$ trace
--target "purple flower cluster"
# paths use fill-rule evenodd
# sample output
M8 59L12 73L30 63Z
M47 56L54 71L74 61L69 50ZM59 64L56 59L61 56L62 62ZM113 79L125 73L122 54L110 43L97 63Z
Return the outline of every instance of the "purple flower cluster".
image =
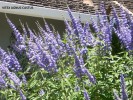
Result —
M27 84L27 80L25 76L26 75L22 75L22 82L26 85Z
M98 12L96 12L97 19L97 23L92 20L92 24L97 33L96 32L98 39L101 41L98 41L98 44L101 44L99 45L104 47L103 51L107 53L107 52L111 51L111 47L112 35L112 25L108 20L107 16L104 2L101 2L100 7L101 14Z
M39 95L42 96L46 93L45 92L42 88L39 92Z
M94 21L93 17L92 19L91 17L92 21L92 26L94 30L95 31L97 36L100 40L100 43L99 41L97 43L103 46L104 46L104 52L106 49L108 53L111 49L112 33L113 29L114 30L118 37L120 41L124 48L126 48L127 51L129 51L133 50L133 30L132 26L133 28L132 21L133 19L132 18L127 12L122 9L122 7L120 7L121 11L120 16L122 17L118 17L118 13L117 15L115 8L113 6L113 15L111 20L110 18L110 23L107 17L106 11L104 6L103 1L100 6L101 14L97 13L96 12L97 20L98 21ZM114 25L115 22L116 27L113 27Z
M116 27L117 28L114 28L115 31L121 42L126 49L128 51L133 50L133 45L131 44L133 44L132 40L133 42L132 30L131 26L132 28L132 24L130 23L128 23L128 21L127 16L131 16L129 15L121 8L121 18L118 17L116 12L114 7L113 12L114 16L113 16L115 21Z
M3 88L7 86L6 82L4 78L5 78L5 75L1 75L0 78L0 88Z
M39 29L41 34L38 35L38 36L33 33L32 31L28 26L28 29L30 36L27 42L28 44L26 52L27 57L28 57L31 62L36 64L45 69L46 71L51 72L57 72L57 61L62 55L64 51L65 53L65 50L63 46L64 46L64 43L63 43L59 34L57 34L57 36L54 35L47 24L46 22L45 25L46 30L44 29L39 25L38 26Z
M28 24L26 28L23 24L22 26L24 34L23 36L19 31L18 31L13 23L7 18L7 21L12 29L13 29L16 40L15 44L13 46L15 50L21 53L24 52L31 63L37 65L45 70L50 73L53 72L57 72L58 70L58 60L62 58L63 57L68 56L73 57L74 61L74 65L73 69L75 73L78 78L82 78L82 76L87 76L90 82L94 84L96 84L96 80L94 76L90 73L85 65L84 57L82 56L88 56L87 53L89 47L103 46L104 49L102 49L104 53L107 53L111 51L112 32L114 28L114 30L119 38L124 47L129 51L129 50L133 50L133 21L129 22L125 17L127 16L127 13L122 9L121 13L122 19L119 18L116 13L115 9L113 9L114 16L113 17L109 22L103 2L100 6L100 7L102 14L96 13L97 18L97 22L92 18L92 23L87 22L83 26L82 24L80 20L81 19L76 19L73 15L70 9L68 7L68 13L70 17L72 24L71 26L67 20L65 20L66 30L65 39L65 43L58 33L56 34L52 31L51 30L47 23L45 21L45 25L44 29L39 23L36 23L39 30L39 34L36 33L31 30L28 26ZM13 81L15 85L20 85L20 79L13 73L8 70L8 68L12 70L18 70L21 68L15 56L15 54L11 53L7 54L4 50L0 49L0 69L3 73L7 74L8 78L12 80ZM125 91L124 77L121 74L121 80L122 98L123 100L127 100L128 97ZM84 92L84 96L86 100L90 100L90 98L86 90ZM21 90L20 89L20 94L22 98L22 100L25 100L25 96L23 94ZM0 84L5 84L4 79L0 77L2 81L1 80ZM119 100L119 96L114 92L116 100ZM92 24L92 28L96 31L93 33L91 28L90 27L91 23ZM118 26L114 27L113 28L114 23ZM115 22L112 21L115 20ZM25 30L27 29L28 31Z
M85 100L90 100L90 98L86 90L84 90L84 96Z
M6 55L2 56L3 58L2 57L0 62L0 71L1 71L2 75L7 75L8 78L13 81L16 86L20 86L20 79L16 75L14 72L11 72L9 70L12 67L13 70L16 67L18 70L20 67L19 63L16 61L16 59L12 59L12 58L10 58L10 56L8 54L6 54L6 52L4 52L4 50L1 49L0 51L2 51ZM13 60L15 60L13 61ZM14 56L15 57L15 56ZM12 59L12 60L11 59ZM10 60L11 60L11 61ZM17 63L16 63L17 62Z
M95 84L96 82L96 80L94 76L90 74L90 73L86 67L85 69L84 63L82 58L79 59L79 57L75 55L75 64L74 71L77 77L81 78L82 76L86 75L90 81L91 83Z
M116 90L113 90L114 94L114 96L115 100L122 100L120 98L116 92Z
M24 35L23 37L17 28L16 28L14 24L10 21L8 17L7 16L7 21L13 31L14 35L16 39L16 42L13 44L13 48L17 51L21 53L26 50L25 41Z
M70 9L68 7L68 13L70 17L72 22L72 26L69 24L67 20L65 20L66 30L65 39L66 37L66 43L63 43L61 38L59 34L56 34L50 30L50 28L46 22L45 23L45 28L42 28L40 24L38 22L37 24L40 34L33 32L27 25L28 33L25 28L23 24L22 27L25 34L23 35L16 29L14 24L7 18L7 21L13 30L17 41L16 42L13 46L16 50L20 52L20 53L25 50L27 52L25 52L31 63L34 63L45 69L46 71L51 72L56 72L57 70L57 62L59 58L66 55L66 53L67 53L75 58L75 65L77 69L75 69L76 72L80 70L82 72L81 70L83 65L82 66L81 61L76 60L78 59L82 59L82 55L87 54L88 48L89 46L93 47L99 45L104 46L104 52L107 51L107 52L111 51L112 31L112 29L114 29L118 36L121 41L127 49L127 50L131 50L132 48L132 44L133 38L131 34L131 28L128 27L133 25L127 25L127 20L120 20L117 15L114 8L114 15L115 23L118 25L117 28L113 28L112 20L109 23L104 5L102 1L100 7L102 14L96 14L97 16L98 21L96 22L92 17L92 23L87 23L83 26L80 20L81 19L76 19L73 15ZM96 32L97 32L95 37L90 28L90 24L92 24L92 25ZM122 13L123 17L125 17L125 13L122 9ZM80 58L76 55L80 53ZM79 69L77 65L81 67Z
M14 72L10 72L13 71L17 71L21 69L21 67L16 57L15 58L15 54L10 54L6 53L3 49L0 48L0 75L1 73L0 78L0 88L6 87L9 86L17 91L21 90L20 89L21 81ZM20 91L20 95L22 98L22 100L26 100L26 98L22 92L23 91ZM13 84L5 81L6 79L7 81L7 79L13 82Z
M10 54L12 53L7 53L2 49L0 47L0 63L1 61L4 65L6 67L13 71L16 71L21 70L21 67L14 53Z
M115 100L128 100L128 96L126 90L125 80L123 74L121 74L120 77L121 91L121 98L118 96L115 90L113 91L114 93Z
M123 74L120 75L121 88L121 96L122 100L128 100L128 96L126 92L126 88L125 81Z
M67 28L66 26L67 30L66 28L67 32L66 36L67 44L66 42L65 47L66 49L68 54L74 57L74 67L73 69L75 73L78 78L82 78L81 77L86 75L90 81L91 82L94 84L96 83L96 81L93 75L91 75L84 65L83 55L86 54L87 54L87 46L93 46L94 44L94 38L92 34L91 34L89 30L90 30L89 27L89 23L86 23L84 27L85 28L82 28L81 23L78 23L80 27L77 27L73 25L73 27L77 28L78 35L74 33L76 29L74 29L69 25L67 21L65 21ZM76 21L71 12L69 8L69 12L71 16L71 18L73 22L73 24L77 22L74 21ZM79 45L78 43L79 41Z
M19 91L21 98L21 100L26 100L26 98L21 89Z
M96 40L95 39L93 35L91 34L89 26L89 23L86 23L84 27L82 26L81 21L75 18L72 14L71 10L68 8L68 12L72 22L72 27L69 25L67 21L65 21L67 30L68 42L71 41L75 42L78 41L82 47L91 46L93 46L94 45Z

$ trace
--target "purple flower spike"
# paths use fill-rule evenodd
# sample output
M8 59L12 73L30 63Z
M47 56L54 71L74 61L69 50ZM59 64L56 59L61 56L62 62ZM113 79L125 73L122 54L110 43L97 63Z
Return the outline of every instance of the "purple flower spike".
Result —
M90 73L86 68L85 70L86 74L88 77L91 83L92 82L94 84L96 84L96 80L94 76L90 74Z
M120 30L120 23L116 10L114 6L113 8L113 17L115 21L115 23L117 27L118 30Z
M68 35L71 35L72 31L72 29L67 20L65 20L65 23L66 29L68 33Z
M11 72L7 72L7 74L8 78L12 80L16 86L20 86L21 82L20 84L20 80L16 75L16 74Z
M0 88L6 87L7 85L5 80L3 76L0 76Z
M95 32L96 33L100 32L100 29L98 25L97 21L95 21L95 20L91 15L91 20L92 26ZM98 20L99 18L98 14L97 16L96 14L97 18Z
M120 12L122 22L124 25L128 25L127 14L125 10L121 7L120 8L121 11Z
M16 51L17 49L17 52L21 53L26 50L25 42L25 38L23 37L19 31L15 26L9 19L8 17L7 20L7 21L11 28L14 32L13 32L15 36L16 40L15 44L13 44L13 47Z
M102 1L100 5L100 10L102 13L103 17L103 21L106 22L107 22L107 16L105 7L105 3Z
M31 29L28 27L28 26L27 24L28 31L30 35L30 40L33 40L35 36Z
M26 100L26 96L23 94L22 90L19 90L20 95L21 99L22 100Z
M46 30L48 33L52 33L53 34L49 26L45 20L45 26Z
M78 92L80 91L80 88L77 84L75 87L75 91Z
M23 37L19 31L18 29L17 31L17 29L13 23L8 19L10 18L7 18L7 21L10 26L14 32L15 38L16 36L17 41L22 42L24 38Z
M39 91L39 95L42 96L45 94L44 90L42 89Z
M118 95L115 90L113 90L114 94L114 96L115 100L121 100L119 96Z
M19 63L17 58L16 57L14 53L10 54L9 52L9 54L4 51L4 50L0 48L0 55L1 55L0 59L5 66L6 68L7 66L10 70L15 71L21 70L21 67Z
M132 27L131 29L127 23L129 22L127 22L127 18L125 18L126 14L122 8L121 7L122 12L121 13L122 19L119 19L116 13L115 8L113 10L114 14L114 18L116 26L116 30L114 27L114 29L121 43L126 49L128 51L132 50L133 49L132 44Z
M73 16L71 11L69 7L68 9L68 13L71 19L72 23L72 26L74 30L75 28L75 33L78 37L79 36L78 29L77 27L79 22L77 19L76 20L74 16Z
M27 84L27 81L25 75L22 75L22 82L25 84Z
M85 100L90 100L90 98L86 90L84 90L84 96Z
M132 46L131 50L133 50L133 19L130 24L131 30L131 39L132 37L131 42L131 48Z
M21 67L14 53L10 55L10 62L9 63L11 67L11 71L12 70L16 71L21 70Z
M120 76L121 88L121 92L122 100L128 100L128 96L126 92L126 91L125 87L126 89L124 77L122 73Z

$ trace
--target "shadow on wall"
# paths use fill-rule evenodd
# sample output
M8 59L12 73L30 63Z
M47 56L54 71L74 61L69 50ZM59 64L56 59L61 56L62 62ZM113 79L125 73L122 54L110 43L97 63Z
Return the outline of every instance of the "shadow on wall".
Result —
M13 31L11 29L6 20L5 14L4 13L0 13L0 47L1 47L6 50L7 50L7 48L10 44L11 39L12 35L11 35ZM7 14L8 18L14 23L16 27L20 27L21 26L19 20L21 20L21 22L25 24L25 23L29 23L28 24L30 28L36 30L34 31L38 32L38 29L35 23L37 20L43 28L44 24L44 22L42 18L32 17L27 16L15 15L11 14ZM45 19L48 24L52 25L55 29L57 31L61 34L63 34L65 32L65 28L64 21L49 19Z

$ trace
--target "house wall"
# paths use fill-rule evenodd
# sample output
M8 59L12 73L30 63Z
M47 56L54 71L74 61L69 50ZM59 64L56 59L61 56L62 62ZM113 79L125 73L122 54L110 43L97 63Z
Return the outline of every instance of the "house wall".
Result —
M10 44L11 37L12 35L11 36L12 31L6 20L5 15L4 13L0 13L0 47L4 48L2 49L7 49L7 48ZM44 22L42 18L33 17L16 15L10 14L6 14L10 20L14 23L16 27L20 27L21 26L19 20L20 19L22 23L28 23L28 24L30 28L35 30L37 33L38 31L37 27L35 23L37 21L43 26L44 26ZM60 34L61 32L61 34L65 32L65 26L63 21L48 19L44 19L46 20L48 24L52 24L54 26L55 30L57 30Z

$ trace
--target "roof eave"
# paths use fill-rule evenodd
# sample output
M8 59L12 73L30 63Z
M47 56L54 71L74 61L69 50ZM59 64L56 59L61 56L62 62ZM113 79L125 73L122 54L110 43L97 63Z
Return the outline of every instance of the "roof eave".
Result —
M0 12L14 14L28 16L37 17L46 18L59 20L63 20L65 19L70 20L69 16L67 11L56 9L47 8L43 7L32 6L34 8L32 9L11 9L12 6L13 7L22 7L29 6L31 7L31 5L27 5L15 3L0 1ZM82 22L90 21L90 16L94 16L92 17L95 18L97 17L94 15L87 14L75 12L72 12L75 17L78 18L79 18L79 15ZM4 6L6 6L10 7L10 9L3 9Z

